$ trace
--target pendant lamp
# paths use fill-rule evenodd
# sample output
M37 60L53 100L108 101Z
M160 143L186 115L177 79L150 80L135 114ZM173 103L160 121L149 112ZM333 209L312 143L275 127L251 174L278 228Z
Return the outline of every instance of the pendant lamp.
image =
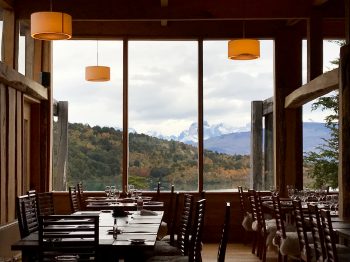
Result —
M228 57L229 59L238 60L251 60L256 59L260 57L260 43L258 40L254 39L249 39L245 38L245 24L243 21L243 39L231 40L228 43Z
M31 14L31 36L36 39L41 40L59 40L70 39L72 36L72 17L68 14L60 12L52 12L52 1L50 1L50 11L36 12Z
M99 82L109 81L110 79L110 67L104 66L99 66L98 63L98 40L97 43L97 65L95 66L87 66L85 69L85 77L86 81Z

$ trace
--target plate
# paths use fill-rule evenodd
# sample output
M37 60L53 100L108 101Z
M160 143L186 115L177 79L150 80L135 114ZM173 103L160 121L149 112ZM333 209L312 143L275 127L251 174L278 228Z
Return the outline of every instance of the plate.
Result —
M130 239L130 242L133 244L143 244L145 241L145 239Z
M153 201L147 201L149 202L145 202L144 204L149 205L161 205L162 203L163 202Z

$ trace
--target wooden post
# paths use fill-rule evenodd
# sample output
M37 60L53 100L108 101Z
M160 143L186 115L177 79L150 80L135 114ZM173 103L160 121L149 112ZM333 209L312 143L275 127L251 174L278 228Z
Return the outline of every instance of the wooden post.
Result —
M124 38L123 43L123 150L122 181L122 190L124 190L128 183L128 166L129 150L128 143L129 145L128 123L128 40Z
M293 185L298 188L302 188L303 182L303 171L302 167L303 163L302 126L302 108L288 109L284 109L285 98L289 93L301 86L302 80L302 37L298 29L297 25L291 27L287 27L279 32L275 40L275 65L274 114L274 139L275 169L276 185L279 187L281 195L286 195L286 185Z
M263 101L252 101L251 104L251 148L250 167L251 171L250 180L250 187L256 190L260 190L264 188L262 176L263 175L262 170L262 135L263 131L262 127L262 123Z
M350 218L350 138L349 134L350 126L350 43L340 48L340 66L339 101L339 169L338 173L339 195L339 216L343 218Z
M15 68L15 56L16 52L15 51L16 44L15 37L16 39L15 31L16 33L15 24L15 17L14 12L10 10L4 9L3 12L3 16L4 24L3 22L2 43L2 61L6 64L12 68Z
M199 170L198 177L198 188L199 192L203 192L203 187L204 179L203 181L204 159L204 141L203 118L203 40L201 39L202 40L198 40L198 126L198 172Z
M309 82L316 77L323 73L323 47L322 24L322 18L319 14L314 11L313 15L308 19L307 30L307 78Z
M273 156L274 158L273 149L273 115L271 112L270 114L264 116L265 122L264 143L264 177L263 175L264 180L263 181L265 190L269 189L270 187L274 185L274 167Z
M6 215L7 213L7 203L6 199L7 185L7 153L6 155L7 149L7 129L6 125L7 121L7 91L6 87L0 82L0 211L1 209L0 216L0 224L2 225L6 223L7 219Z
M60 191L67 191L66 176L67 165L68 153L68 101L59 101L57 107L57 113L58 118L57 125L57 137L58 141L57 146L58 146L57 153L57 164L56 168L57 172L54 178L54 189Z

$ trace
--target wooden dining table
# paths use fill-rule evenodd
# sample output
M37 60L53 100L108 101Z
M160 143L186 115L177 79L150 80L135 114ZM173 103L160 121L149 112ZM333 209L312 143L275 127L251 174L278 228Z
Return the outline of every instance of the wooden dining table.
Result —
M162 220L164 212L162 211L144 212L148 215L142 215L136 211L128 212L129 214L124 217L117 217L117 225L120 232L115 239L113 235L113 229L114 219L112 210L104 210L100 211L80 211L71 215L99 215L99 240L98 253L103 254L104 260L115 260L126 257L135 252L143 252L148 250L152 250L155 244L158 230ZM39 247L38 232L34 232L11 246L12 250L18 250L22 251L22 261L30 261L30 258L35 254L39 252Z
M137 206L137 203L135 198L121 198L115 199L117 198L97 197L89 197L85 199L86 204L86 208L89 210L106 210L118 208L125 210L131 211L136 210ZM152 210L163 210L164 206L164 202L156 201L152 201L151 198L145 197L144 198L143 202L143 206L145 209Z

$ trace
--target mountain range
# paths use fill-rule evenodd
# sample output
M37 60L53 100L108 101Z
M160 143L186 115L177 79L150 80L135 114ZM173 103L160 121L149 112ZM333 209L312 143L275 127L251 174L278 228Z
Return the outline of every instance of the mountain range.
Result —
M204 122L204 148L210 150L220 153L224 153L232 155L236 154L245 155L250 154L250 128L249 126L237 128L227 126L222 123L210 126L208 122ZM314 122L303 122L303 152L317 151L316 147L322 144L324 139L328 139L330 136L329 130L325 127L324 123ZM155 133L149 133L149 135L163 139L170 140L180 141L187 144L194 145L198 142L197 127L197 123L192 123L188 129L184 130L177 136L168 137Z

